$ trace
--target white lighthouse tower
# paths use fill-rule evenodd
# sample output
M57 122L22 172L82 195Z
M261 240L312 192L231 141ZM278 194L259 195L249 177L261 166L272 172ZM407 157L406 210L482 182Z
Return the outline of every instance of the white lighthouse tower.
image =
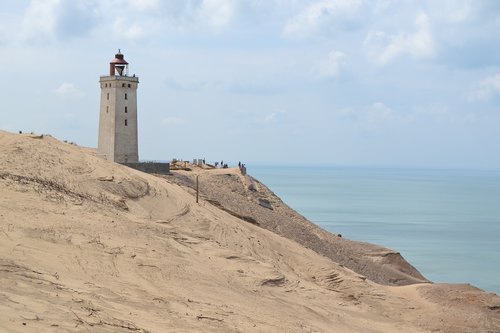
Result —
M105 159L119 163L137 163L139 159L138 154L137 99L137 89L139 81L137 76L128 77L128 64L119 50L115 57L110 63L110 69L109 76L100 76L100 83L101 88L100 109L99 133L98 142L98 154Z

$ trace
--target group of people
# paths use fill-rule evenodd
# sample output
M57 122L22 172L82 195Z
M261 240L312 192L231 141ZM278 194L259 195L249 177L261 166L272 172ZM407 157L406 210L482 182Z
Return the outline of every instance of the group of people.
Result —
M220 163L220 167L223 168L228 168L228 164L226 163L225 165L223 159ZM215 162L215 168L218 168L219 164L219 162Z
M222 159L221 162L214 162L215 168L218 168L220 164L220 168L227 168L229 167L227 163L224 163L224 162ZM246 168L245 166L246 165L240 162L242 161L239 161L238 164L239 169L242 170Z
M243 165L240 161L238 164L240 171L243 175L246 175L246 167L244 163Z

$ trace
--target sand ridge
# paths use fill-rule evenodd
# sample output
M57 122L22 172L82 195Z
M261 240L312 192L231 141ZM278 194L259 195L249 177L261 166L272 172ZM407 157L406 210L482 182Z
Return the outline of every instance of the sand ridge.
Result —
M244 220L205 200L196 205L192 191L166 179L146 174L97 158L93 150L64 143L48 136L40 137L0 132L0 286L0 331L11 332L364 332L499 332L500 298L473 288L424 284L395 287L381 285L290 239ZM460 296L459 305L453 300Z

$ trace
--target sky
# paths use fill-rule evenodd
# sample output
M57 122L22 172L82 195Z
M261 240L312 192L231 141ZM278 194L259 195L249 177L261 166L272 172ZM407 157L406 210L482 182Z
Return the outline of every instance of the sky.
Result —
M219 160L252 163L320 165L500 169L500 0L470 0L163 0L2 0L0 4L0 95L2 102L0 129L51 134L59 139L73 141L80 145L96 147L99 115L99 75L106 75L115 53L120 49L130 64L130 73L138 75L139 151L141 160L157 160L205 158L208 162Z

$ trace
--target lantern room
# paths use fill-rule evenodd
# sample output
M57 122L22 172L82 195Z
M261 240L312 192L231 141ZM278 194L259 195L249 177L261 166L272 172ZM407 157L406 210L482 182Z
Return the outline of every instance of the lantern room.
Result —
M128 63L124 58L124 57L119 48L119 53L115 54L115 58L110 62L110 76L128 76Z

